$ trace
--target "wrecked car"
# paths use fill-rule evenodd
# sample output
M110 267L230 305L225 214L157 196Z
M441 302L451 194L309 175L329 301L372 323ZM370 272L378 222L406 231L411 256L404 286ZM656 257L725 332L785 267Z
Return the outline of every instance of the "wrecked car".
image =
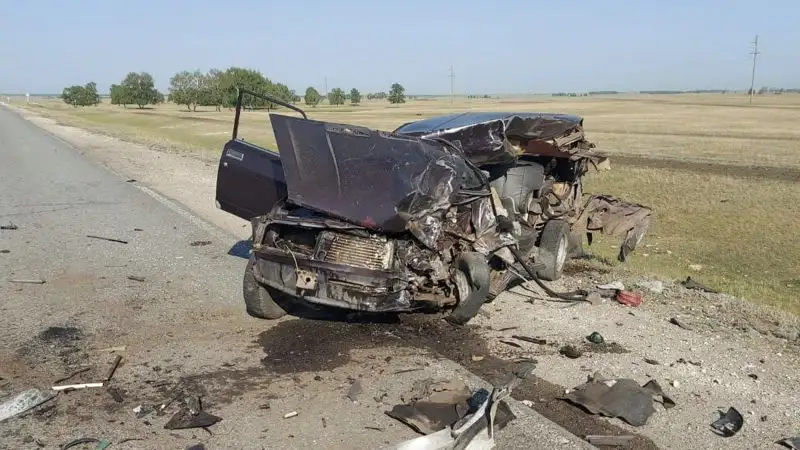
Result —
M516 283L533 279L550 294L575 299L580 293L555 293L540 282L560 278L566 259L582 254L584 236L599 232L623 236L618 258L623 262L641 241L651 221L652 211L645 206L624 202L614 197L584 195L581 179L591 167L601 168L609 162L584 136L583 119L574 115L532 113L468 112L409 122L390 132L308 119L300 108L265 97L269 101L300 113L301 117L275 113L269 114L278 151L260 147L238 137L242 95L261 95L242 90L238 97L232 139L225 144L218 169L216 200L220 209L252 222L252 253L244 275L243 289L247 312L257 317L273 319L286 314L286 302L297 301L367 312L448 311L447 320L462 325L476 315L482 305Z

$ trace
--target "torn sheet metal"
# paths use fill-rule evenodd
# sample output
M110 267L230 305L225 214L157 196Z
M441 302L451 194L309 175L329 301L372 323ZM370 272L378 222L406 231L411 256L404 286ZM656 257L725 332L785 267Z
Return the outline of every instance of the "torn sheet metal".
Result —
M547 154L561 156L571 156L563 151L583 139L582 118L575 115L542 113L480 112L468 112L436 117L406 124L396 129L395 133L431 138L444 138L463 150L466 157L476 165L512 163L521 154Z
M720 418L709 425L719 436L726 437L731 437L740 431L744 424L744 419L740 412L733 407L730 407L724 415L720 410Z
M590 197L586 202L580 214L573 225L573 231L586 231L590 236L589 241L591 245L591 233L597 232L613 236L624 236L618 257L619 261L624 262L629 254L634 250L644 237L653 220L653 211L648 207L638 204L625 202L613 196L607 195L596 195Z
M652 380L642 387L633 379L613 379L607 380L600 378L586 383L575 388L564 398L570 402L580 406L592 414L598 414L608 417L617 417L634 426L643 426L654 412L653 397L660 398L660 402L666 408L674 407L674 401L665 395L658 383Z
M370 229L393 233L406 231L409 221L423 221L410 228L425 237L424 242L434 241L437 236L427 237L429 233L437 234L441 226L423 218L429 216L443 215L454 199L461 177L459 160L444 149L445 144L348 125L323 122L272 114L271 119L283 166L288 190L288 197L291 202Z
M57 393L50 390L41 390L33 388L22 392L15 396L0 404L0 422L23 413L55 397Z

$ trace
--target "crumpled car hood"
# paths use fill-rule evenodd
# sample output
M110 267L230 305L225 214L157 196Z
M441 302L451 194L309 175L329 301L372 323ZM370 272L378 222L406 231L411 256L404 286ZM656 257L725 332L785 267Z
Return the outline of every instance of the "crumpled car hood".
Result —
M461 158L445 150L445 144L413 137L393 134L351 125L338 124L272 114L271 120L285 174L289 200L293 203L377 231L393 233L427 230L429 243L434 241L440 227L440 217L449 208L458 190L462 174L466 167ZM414 226L416 220L422 221Z

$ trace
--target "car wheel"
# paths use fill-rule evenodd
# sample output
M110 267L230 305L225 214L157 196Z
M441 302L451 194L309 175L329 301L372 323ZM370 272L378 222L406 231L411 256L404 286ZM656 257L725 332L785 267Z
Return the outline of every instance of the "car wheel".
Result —
M284 316L287 312L277 304L270 293L267 288L258 282L254 274L256 260L255 256L251 256L247 265L243 279L243 292L247 313L255 317L265 319L277 319Z
M551 281L559 279L562 274L563 268L567 258L570 229L569 225L566 221L560 220L550 220L545 224L540 237L538 248L538 255L537 262L544 265L544 269L539 270L537 274L540 279Z
M466 252L461 254L456 263L456 270L454 276L454 280L457 290L458 304L446 318L448 322L459 325L465 324L476 315L489 296L490 286L490 270L485 258L482 254L474 252Z

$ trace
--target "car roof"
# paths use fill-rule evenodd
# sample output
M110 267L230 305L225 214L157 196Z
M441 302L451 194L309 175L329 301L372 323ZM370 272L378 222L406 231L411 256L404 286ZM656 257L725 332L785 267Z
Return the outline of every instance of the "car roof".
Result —
M450 129L455 129L492 121L508 121L516 117L523 119L541 119L558 120L578 125L582 122L582 118L578 116L566 114L529 112L484 112L476 111L437 116L407 123L401 126L394 131L396 133L418 135L430 133Z

